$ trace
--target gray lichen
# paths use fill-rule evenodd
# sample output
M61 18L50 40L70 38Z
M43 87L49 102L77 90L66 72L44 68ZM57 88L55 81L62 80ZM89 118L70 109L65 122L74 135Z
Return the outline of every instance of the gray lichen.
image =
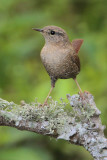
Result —
M49 135L54 137L58 139L64 139L71 142L75 144L82 145L90 152L95 159L99 159L107 157L107 141L104 136L103 132L105 127L103 126L102 125L99 116L101 113L97 108L95 104L94 99L92 95L86 92L85 92L82 98L80 95L72 95L74 96L67 95L67 97L70 103L70 106L61 99L61 102L53 101L50 97L50 101L48 105L43 107L42 108L41 104L36 101L30 104L26 104L23 100L20 105L16 105L16 104L12 102L8 102L4 100L0 99L0 125L6 125L15 127L22 130L24 129L39 133L45 135Z

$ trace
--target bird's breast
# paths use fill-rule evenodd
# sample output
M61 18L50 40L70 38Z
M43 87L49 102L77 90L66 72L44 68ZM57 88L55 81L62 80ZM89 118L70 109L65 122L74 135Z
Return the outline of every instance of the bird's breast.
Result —
M44 46L42 50L40 55L41 57L42 62L47 71L49 75L54 77L61 78L70 78L73 66L72 65L71 57L72 51L73 50L62 48L58 48L54 46L49 46L51 47Z
M50 67L54 69L55 69L61 66L61 62L62 64L64 59L65 61L65 58L67 55L65 50L64 49L60 49L56 47L52 46L48 47L44 47L41 52L41 59L44 65L45 66L50 68Z

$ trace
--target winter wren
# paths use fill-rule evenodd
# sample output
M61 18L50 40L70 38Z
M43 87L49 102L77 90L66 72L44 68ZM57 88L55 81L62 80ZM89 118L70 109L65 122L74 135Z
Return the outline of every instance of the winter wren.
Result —
M62 28L55 26L46 26L42 29L39 29L33 28L33 30L38 31L44 36L45 40L45 44L41 51L41 54L40 54L42 62L44 66L50 77L51 81L51 88L47 97L45 100L44 105L46 104L49 96L55 86L55 82L59 79L66 79L73 78L77 85L79 89L80 93L82 93L82 91L76 79L76 77L79 73L80 71L80 61L78 56L78 52L84 40L80 39L73 40L71 43L66 33Z

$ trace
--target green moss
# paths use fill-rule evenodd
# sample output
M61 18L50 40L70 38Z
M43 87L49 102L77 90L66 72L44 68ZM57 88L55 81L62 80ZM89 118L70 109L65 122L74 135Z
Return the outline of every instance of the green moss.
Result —
M88 102L87 99L83 100L80 99L79 95L74 95L71 97L70 95L68 98L70 102L70 104L74 107L68 107L68 103L65 103L61 98L61 102L59 103L56 101L55 101L50 98L48 105L43 107L36 101L30 104L26 104L25 102L21 103L21 105L16 105L12 102L9 103L9 102L2 100L0 102L1 110L5 112L1 112L6 118L6 119L11 121L14 120L16 124L17 125L18 125L20 120L26 121L29 122L30 127L32 128L34 127L34 123L39 122L40 122L44 124L43 127L48 130L50 134L55 134L57 128L57 134L61 135L59 137L63 136L68 136L64 138L69 139L69 135L75 134L75 130L72 128L74 124L78 128L81 128L83 123L87 123L90 122L90 117L94 115L95 113L95 109L93 104L93 100L91 103L88 98ZM48 122L48 126L47 124Z

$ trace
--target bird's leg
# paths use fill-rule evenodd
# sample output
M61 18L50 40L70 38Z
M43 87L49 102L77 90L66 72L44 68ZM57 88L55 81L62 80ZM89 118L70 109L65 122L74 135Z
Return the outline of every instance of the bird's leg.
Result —
M48 95L45 100L42 106L46 105L49 97L54 87L52 85L51 88L48 94Z
M75 81L77 86L78 86L80 93L81 96L83 93L75 77L74 80ZM90 94L90 92L88 91L84 91L84 93Z
M84 99L83 93L80 87L78 82L77 81L75 77L74 80L80 92L79 91L80 96L82 99L83 101Z
M55 86L55 83L57 79L54 77L50 77L51 79L51 88L48 94L48 95L45 100L42 106L46 105L49 97L52 91Z
M84 100L84 96L81 88L80 89L79 83L78 83L76 78L74 78L74 80L80 92L79 91L80 96L82 99L83 100Z
M80 92L80 94L84 94L83 93L75 77L74 80Z

